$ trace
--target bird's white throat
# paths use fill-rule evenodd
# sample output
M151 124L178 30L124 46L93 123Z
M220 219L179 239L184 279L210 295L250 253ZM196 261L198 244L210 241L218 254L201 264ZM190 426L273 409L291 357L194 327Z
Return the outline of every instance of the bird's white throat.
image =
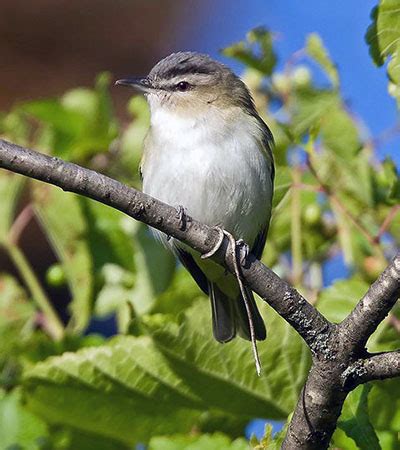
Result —
M224 110L211 106L207 108L193 108L188 111L183 111L180 109L169 106L162 106L154 103L151 107L151 119L152 135L159 140L166 142L173 143L188 150L190 147L207 144L212 147L219 146L224 147L232 138L243 140L244 145L249 144L247 141L254 139L261 140L261 132L255 119L251 116L245 113L239 107Z

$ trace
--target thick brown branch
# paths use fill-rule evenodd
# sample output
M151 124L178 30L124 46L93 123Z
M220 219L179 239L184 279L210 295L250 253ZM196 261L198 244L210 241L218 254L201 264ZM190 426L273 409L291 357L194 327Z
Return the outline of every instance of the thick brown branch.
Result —
M70 191L93 199L117 209L138 220L184 242L201 253L207 253L216 245L219 235L217 230L194 220L188 221L187 226L183 231L175 208L165 204L145 194L89 169L52 157L0 140L0 167L61 187L64 191ZM293 288L250 254L242 270L243 278L247 285L257 293L266 301L297 330L315 354L327 352L325 342L332 329L332 325ZM228 245L227 239L220 251L216 253L215 258L233 272L234 267L230 252L226 252Z
M375 282L371 286L367 292L351 313L340 325L340 329L348 338L350 347L349 350L362 350L369 338L393 307L400 295L400 251L393 260Z

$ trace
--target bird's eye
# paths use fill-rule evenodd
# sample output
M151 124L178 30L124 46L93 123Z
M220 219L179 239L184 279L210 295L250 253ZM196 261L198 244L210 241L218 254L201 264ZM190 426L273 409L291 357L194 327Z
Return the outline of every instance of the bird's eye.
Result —
M176 85L176 89L182 92L186 91L190 88L190 84L189 83L185 81L181 81Z

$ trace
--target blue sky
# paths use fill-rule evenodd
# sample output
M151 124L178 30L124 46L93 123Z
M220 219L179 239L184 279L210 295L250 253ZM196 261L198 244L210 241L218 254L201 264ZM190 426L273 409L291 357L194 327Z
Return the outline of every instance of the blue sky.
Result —
M385 69L375 67L369 55L367 46L364 40L365 31L370 23L370 11L378 2L374 0L338 0L334 1L308 0L234 0L209 1L208 7L198 12L194 6L194 13L200 15L196 26L183 30L187 49L202 51L228 63L240 73L240 66L220 56L217 50L243 38L248 30L259 25L265 25L278 34L277 45L278 53L281 61L285 61L292 53L303 46L307 35L312 32L319 32L340 70L342 91L349 106L366 124L372 135L376 136L394 125L397 119L396 103L387 93L387 81ZM400 167L400 137L388 142L378 150L380 156L391 153Z

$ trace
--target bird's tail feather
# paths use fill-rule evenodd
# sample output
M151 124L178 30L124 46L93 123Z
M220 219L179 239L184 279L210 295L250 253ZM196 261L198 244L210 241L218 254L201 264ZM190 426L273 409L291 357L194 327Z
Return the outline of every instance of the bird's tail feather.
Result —
M211 302L212 315L213 331L214 336L217 341L223 343L227 342L234 338L236 334L235 311L231 299L224 294L215 283L209 283L209 294Z
M250 313L252 320L254 328L256 340L266 340L266 328L263 320L260 314L252 292L249 288L245 288L249 305ZM236 326L238 334L244 339L251 340L250 327L249 322L248 315L245 303L241 295L235 303L236 309L236 314L237 324Z
M213 331L214 336L217 341L223 343L228 342L234 338L237 331L241 337L250 340L250 327L247 312L244 301L240 295L238 299L232 299L222 292L215 283L209 283L209 293L211 302ZM259 312L253 296L252 292L246 288L247 296L249 303L252 320L254 325L255 335L257 340L264 340L266 337L266 329L262 318Z

